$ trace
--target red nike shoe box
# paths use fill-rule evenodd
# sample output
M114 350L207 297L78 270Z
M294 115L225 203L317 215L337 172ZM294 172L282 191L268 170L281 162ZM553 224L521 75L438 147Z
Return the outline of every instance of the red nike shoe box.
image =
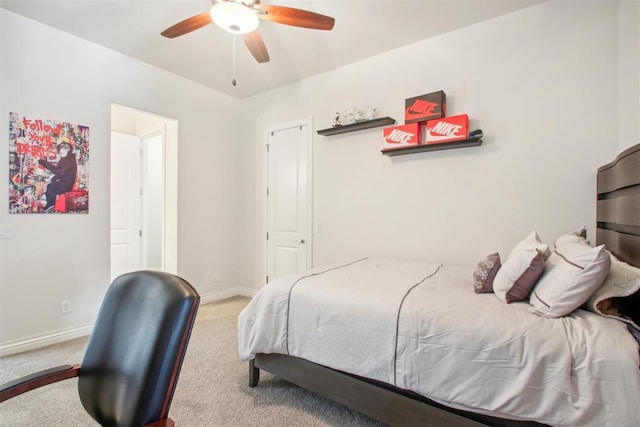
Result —
M443 90L427 94L405 99L405 124L424 122L429 120L441 118L445 116L446 104L446 95Z
M419 123L412 123L414 124L409 124L390 127L383 129L383 136L384 140L383 149L388 149L403 148L408 146L419 145L420 143L420 129L421 127Z
M468 138L468 114L462 114L460 115L452 116L428 121L425 126L425 144L433 144L463 140Z

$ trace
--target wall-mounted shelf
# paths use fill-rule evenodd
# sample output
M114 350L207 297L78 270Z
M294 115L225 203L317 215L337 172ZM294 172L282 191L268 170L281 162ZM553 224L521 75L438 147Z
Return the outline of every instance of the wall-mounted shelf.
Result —
M417 153L422 152L444 150L449 149L469 147L474 146L478 146L482 144L482 137L479 136L463 140L431 144L416 145L407 147L381 150L382 154L389 156L393 156L400 155Z
M324 136L328 136L367 129L394 124L395 124L395 119L388 117L384 117L371 120L359 122L347 125L343 125L325 129L321 130L317 130L317 134Z

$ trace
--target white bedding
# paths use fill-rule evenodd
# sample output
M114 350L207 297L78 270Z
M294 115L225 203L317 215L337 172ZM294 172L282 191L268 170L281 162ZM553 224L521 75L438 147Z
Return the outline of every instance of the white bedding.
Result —
M417 392L448 406L506 418L529 419L554 426L640 426L640 377L638 345L623 323L581 309L564 318L548 319L529 313L529 303L504 304L492 294L475 294L471 280L473 267L445 265L419 260L363 259L351 263L315 269L305 274L277 279L261 289L239 316L238 326L240 359L248 360L258 353L290 354L331 368L382 381Z

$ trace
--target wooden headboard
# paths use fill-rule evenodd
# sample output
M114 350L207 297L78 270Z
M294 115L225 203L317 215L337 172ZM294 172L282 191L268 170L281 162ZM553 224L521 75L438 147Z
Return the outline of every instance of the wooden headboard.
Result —
M597 175L597 218L596 245L604 244L608 250L620 260L640 268L640 143L624 151L612 162L599 168ZM640 324L640 291L626 298L616 298L616 304L619 310L636 322Z
M597 175L597 220L596 245L604 244L611 253L621 260L635 266L640 267L640 143L622 152L610 163L599 168Z

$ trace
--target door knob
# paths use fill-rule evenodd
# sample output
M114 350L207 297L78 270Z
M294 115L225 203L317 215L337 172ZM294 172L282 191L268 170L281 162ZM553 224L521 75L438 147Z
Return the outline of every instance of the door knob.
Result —
M299 239L298 238L297 243L304 244L305 242L305 240L303 239Z

